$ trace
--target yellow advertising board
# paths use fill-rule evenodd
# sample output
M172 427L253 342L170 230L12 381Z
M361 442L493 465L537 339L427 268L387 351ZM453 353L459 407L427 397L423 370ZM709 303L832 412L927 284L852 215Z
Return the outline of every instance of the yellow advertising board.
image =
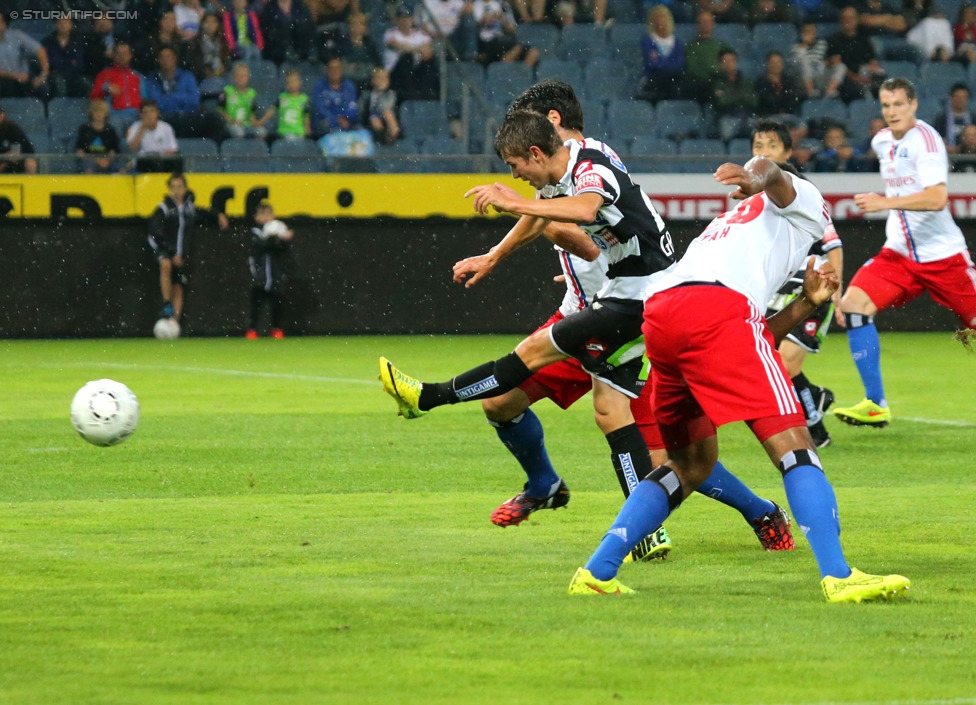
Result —
M294 174L187 174L187 182L199 205L206 207L216 206L231 216L243 216L254 201L269 198L280 216L308 215L314 217L371 217L385 215L407 218L421 218L431 216L470 217L475 215L471 202L463 196L470 187L498 180L512 186L529 198L533 192L530 186L501 174L469 175ZM8 217L43 218L120 217L148 217L166 193L166 174L146 174L134 176L50 176L0 175L0 212L7 211Z

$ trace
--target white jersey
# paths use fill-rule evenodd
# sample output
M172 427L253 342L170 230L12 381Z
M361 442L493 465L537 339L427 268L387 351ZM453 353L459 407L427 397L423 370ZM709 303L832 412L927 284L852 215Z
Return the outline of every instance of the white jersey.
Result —
M811 244L822 239L830 220L829 211L820 192L809 181L787 174L793 181L797 194L793 202L780 210L763 191L740 202L736 208L715 218L690 245L685 255L646 290L646 299L660 291L690 282L716 282L743 294L760 310L764 310L773 295L806 261Z
M589 306L606 279L607 263L605 258L602 254L595 260L591 262L571 254L558 246L553 246L559 255L560 263L565 279L566 292L559 308L559 313L568 316Z
M936 130L923 121L919 120L899 141L895 139L890 129L883 129L872 139L872 147L879 158L881 175L885 183L885 196L896 197L918 193L931 186L948 183L948 160L943 140ZM885 247L917 262L931 262L947 258L967 250L965 238L946 207L938 211L890 210L887 218Z

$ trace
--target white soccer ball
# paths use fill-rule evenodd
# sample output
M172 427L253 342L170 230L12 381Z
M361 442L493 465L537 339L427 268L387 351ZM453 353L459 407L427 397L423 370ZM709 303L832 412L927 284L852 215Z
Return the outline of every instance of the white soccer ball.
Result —
M154 324L153 333L157 339L166 340L177 339L180 335L180 327L178 322L171 318L161 318Z
M74 427L85 440L96 446L111 446L120 443L133 433L139 423L139 403L132 391L122 383L109 379L88 382L76 393L71 404L71 420Z
M287 225L283 221L275 219L268 222L262 227L262 238L266 239L270 237L282 237L287 233L288 229Z

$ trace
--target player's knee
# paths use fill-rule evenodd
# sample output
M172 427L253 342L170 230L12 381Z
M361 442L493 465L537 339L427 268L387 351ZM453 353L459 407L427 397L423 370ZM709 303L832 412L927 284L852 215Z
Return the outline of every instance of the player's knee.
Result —
M528 408L527 404L521 402L510 395L502 395L498 397L488 398L482 400L482 409L488 421L494 424L507 423L522 414Z
M823 471L821 460L815 450L804 448L790 451L784 454L780 459L778 467L783 476L798 467L805 466L813 466Z

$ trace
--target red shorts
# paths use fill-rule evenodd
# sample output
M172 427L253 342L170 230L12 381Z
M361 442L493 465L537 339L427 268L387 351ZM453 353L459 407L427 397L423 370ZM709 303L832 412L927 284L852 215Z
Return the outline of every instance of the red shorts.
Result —
M856 273L850 284L864 290L878 310L905 305L926 290L933 300L954 312L965 327L976 329L976 271L967 251L935 262L922 263L916 262L884 247L875 257L865 263Z
M793 385L782 364L771 333L761 312L742 294L721 286L703 285L678 287L656 294L646 303L643 330L652 367L653 404L665 446L670 451L714 435L716 427L735 421L747 421L760 442L786 429L805 426L805 420Z
M519 387L528 397L531 404L546 397L563 409L567 409L592 389L593 378L582 367L576 359L571 358L546 366L535 373ZM652 384L645 384L639 397L631 400L631 411L649 449L659 449L664 447L651 402L651 394ZM557 311L539 330L547 328L565 316Z

